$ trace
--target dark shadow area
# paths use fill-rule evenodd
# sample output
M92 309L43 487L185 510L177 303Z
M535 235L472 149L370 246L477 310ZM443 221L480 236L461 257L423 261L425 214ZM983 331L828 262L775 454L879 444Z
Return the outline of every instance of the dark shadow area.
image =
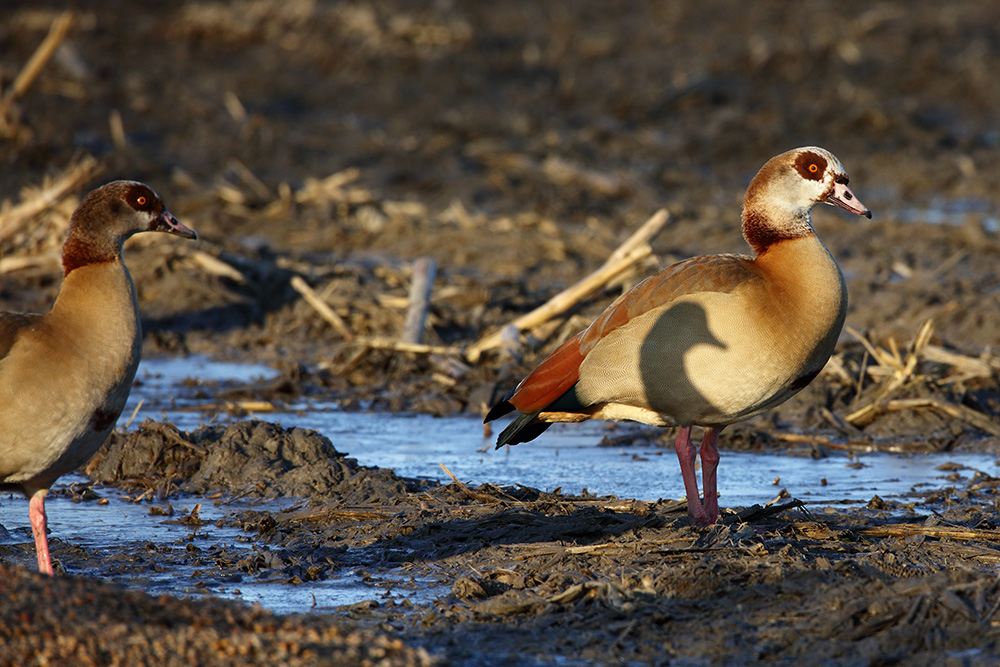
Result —
M586 545L607 540L647 524L651 518L630 513L609 511L594 506L576 509L565 515L550 516L544 512L521 509L501 509L482 517L434 521L406 534L378 541L369 547L344 554L348 563L368 567L390 567L409 562L430 562L446 559L457 555L473 553L485 547L526 544L551 543Z
M639 369L647 400L654 410L677 419L681 425L690 425L692 421L714 409L710 402L695 386L685 365L685 357L695 346L706 345L722 349L726 347L709 328L706 313L701 306L691 303L679 303L668 308L658 317L642 343L639 352Z

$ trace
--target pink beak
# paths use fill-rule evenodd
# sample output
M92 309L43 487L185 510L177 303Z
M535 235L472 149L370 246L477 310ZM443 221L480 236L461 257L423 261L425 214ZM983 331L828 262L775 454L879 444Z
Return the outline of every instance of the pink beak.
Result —
M843 180L839 179L835 182L833 190L826 199L827 203L840 207L857 215L863 215L870 219L872 218L872 212L859 201L854 195L844 178Z
M172 234L189 239L196 239L197 236L195 232L178 221L174 216L164 209L161 215L155 220L150 228L150 231L158 231Z

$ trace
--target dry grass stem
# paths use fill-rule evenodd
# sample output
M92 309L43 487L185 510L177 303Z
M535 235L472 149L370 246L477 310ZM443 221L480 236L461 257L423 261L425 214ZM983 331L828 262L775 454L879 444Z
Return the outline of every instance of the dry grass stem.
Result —
M420 354L435 354L459 356L461 352L460 348L446 346L412 343L394 339L377 337L359 337L354 339L355 344L374 349L383 349Z
M951 382L973 378L991 378L1000 366L1000 361L986 355L976 358L965 356L928 343L934 331L932 320L927 320L922 326L904 358L894 340L889 338L888 349L875 346L865 337L850 327L845 329L861 342L867 353L880 365L867 368L867 374L884 383L873 401L845 417L845 421L854 426L862 427L869 424L881 414L893 411L929 409L947 417L960 420L975 428L995 436L1000 436L1000 423L988 416L964 406L941 399L924 398L892 399L892 395L914 377L922 360L950 366L958 371L958 377L946 379ZM866 373L864 367L861 373L862 378Z
M21 203L0 213L0 242L4 241L34 217L54 207L66 196L97 176L104 169L94 157L86 156L51 182L47 180L41 187L24 194Z
M135 407L126 423L122 428L123 431L128 429L131 425L135 419L143 405L146 399L141 398Z
M776 503L775 499L764 506L754 505L740 512L726 516L721 521L727 525L757 522L770 517L778 515L787 510L798 509L805 510L805 503L797 499L792 499L787 502L780 504Z
M109 131L112 138L112 143L117 151L122 151L128 148L128 140L121 114L117 109L110 111L109 118Z
M949 366L953 368L958 372L957 376L946 378L946 382L964 381L970 379L989 378L1000 371L1000 358L985 354L978 357L973 357L950 351L940 346L928 344L924 350L924 360Z
M507 325L516 327L518 331L531 330L571 309L628 271L653 253L647 242L637 242L633 240L637 237L650 238L666 221L667 217L665 211L660 210L624 243L630 249L614 261L610 261L579 282L554 296L546 303L532 311L517 318ZM505 326L499 330L486 335L467 349L466 354L468 360L473 363L477 363L483 352L499 347L503 340L503 331Z
M312 178L307 179L304 185L294 196L294 200L300 204L322 204L328 202L355 204L362 204L374 201L372 194L366 189L357 187L347 188L345 186L360 177L360 170L356 168L351 168L335 173L321 180Z
M574 184L594 192L603 197L619 197L625 195L629 189L628 181L622 177L586 168L561 158L549 157L541 165L541 171L549 180L558 185L564 186ZM534 162L527 158L532 168L536 166Z
M922 326L904 360L893 338L889 339L889 350L875 346L862 335L851 327L844 328L859 340L871 356L881 365L890 370L892 374L889 380L883 385L874 401L847 416L845 420L855 426L863 426L870 423L875 417L882 402L904 385L913 377L925 349L933 333L933 320L927 320Z
M919 535L937 538L945 538L962 541L981 540L995 543L1000 541L1000 530L981 530L944 526L931 526L903 524L893 524L891 525L873 526L865 528L857 529L858 533L873 537L901 537L906 538Z
M297 276L293 276L290 282L291 286L303 296L307 303L311 306L347 340L354 340L355 336L341 317L329 307L301 277Z
M938 399L924 398L915 398L911 399L899 399L889 400L878 408L883 411L889 411L923 409L930 409L949 417L963 421L980 430L995 436L1000 436L1000 423L983 414L964 406Z
M237 159L231 159L227 164L227 168L235 172L243 183L247 185L253 192L256 197L262 200L268 200L272 199L272 194L266 185L241 161Z
M51 252L33 256L16 256L0 258L0 275L28 269L39 268L52 269L54 270L61 265L61 257L59 253Z
M654 237L659 233L669 220L669 212L664 209L659 209L635 232L611 254L602 266L604 268L613 265L637 249L649 244Z
M247 282L245 275L233 266L214 256L203 251L198 250L191 253L190 257L200 268L213 275L230 279L238 283L243 284Z
M236 401L228 401L212 403L206 403L183 406L179 406L172 408L178 411L185 412L214 412L237 413L260 413L264 412L268 413L277 411L275 404L268 401L258 400L240 400Z
M873 439L856 437L839 438L835 439L827 436L792 433L775 432L766 434L770 438L784 442L817 446L840 451L875 451L887 453L896 453L920 451L931 451L925 443L919 442L900 442L880 443Z
M472 490L463 482L456 477L447 467L444 463L439 462L439 465L446 474L465 494L474 499L491 504L497 504L503 502L498 499L484 494L478 493Z
M409 305L402 338L403 342L411 344L422 344L434 286L434 282L437 266L433 259L424 257L413 261L413 276L409 293Z
M53 20L48 34L19 73L10 87L0 99L0 124L6 125L8 114L12 105L16 99L24 95L41 72L67 34L73 23L73 11L65 11Z

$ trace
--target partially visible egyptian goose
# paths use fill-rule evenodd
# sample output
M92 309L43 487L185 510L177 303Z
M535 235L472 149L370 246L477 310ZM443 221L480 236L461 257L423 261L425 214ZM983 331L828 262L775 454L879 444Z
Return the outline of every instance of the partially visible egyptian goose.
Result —
M809 384L829 359L845 321L847 291L839 266L812 228L811 208L822 201L871 218L871 212L851 193L846 172L834 154L818 147L804 147L775 156L762 167L747 188L742 215L742 231L755 256L729 254L693 257L659 271L614 301L589 327L557 349L486 415L487 422L517 409L521 414L499 435L497 447L531 441L553 422L576 422L590 419L631 420L653 425L680 427L676 447L686 491L689 515L697 524L713 524L718 518L716 473L719 457L716 442L722 428L779 405ZM704 487L704 504L699 498L690 433L693 424L707 428L700 449Z
M39 571L52 575L52 566L48 548L44 498L50 486L60 476L78 468L92 456L110 434L128 398L141 354L141 330L134 285L122 258L123 241L139 231L161 231L193 240L197 235L170 214L155 191L140 182L115 181L91 192L72 215L63 250L64 279L54 306L46 315L0 312L0 488L20 490L30 499L29 514L35 541Z

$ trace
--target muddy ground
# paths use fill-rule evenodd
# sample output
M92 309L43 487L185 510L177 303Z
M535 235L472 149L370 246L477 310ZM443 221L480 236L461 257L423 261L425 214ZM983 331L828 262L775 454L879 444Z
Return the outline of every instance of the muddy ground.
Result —
M144 313L146 355L201 354L273 364L283 377L211 398L281 402L304 396L340 400L346 408L474 413L613 299L622 285L609 287L510 350L470 361L462 350L590 273L656 209L667 208L671 221L651 243L655 259L636 268L626 285L662 264L696 254L745 250L737 225L743 189L766 158L797 145L819 144L835 152L849 170L853 190L876 214L870 224L826 208L815 212L816 227L844 269L850 295L848 326L832 364L806 391L774 412L726 431L722 448L874 448L901 451L995 450L1000 443L1000 363L995 355L1000 323L1000 121L1000 7L981 2L639 3L266 2L76 3L13 0L0 10L0 198L10 201L0 213L0 308L43 311L59 289L58 247L68 214L88 188L112 178L135 178L151 184L200 241L137 237L126 251ZM4 564L0 629L9 662L26 662L40 646L54 654L155 661L165 645L188 647L180 662L226 662L226 650L245 650L262 662L308 650L333 662L525 664L530 661L672 663L987 664L999 657L995 480L956 470L955 484L903 507L746 509L712 530L691 528L677 504L567 497L522 489L431 487L347 464L315 465L333 453L319 449L290 463L273 452L253 465L270 494L317 495L300 513L233 518L255 534L264 557L245 563L223 554L205 558L206 577L332 577L343 567L412 568L452 592L416 609L373 604L334 615L279 618L228 603L155 599L81 577L44 581ZM169 493L245 492L193 459L126 473L120 466L149 460L114 448L93 465L108 483ZM362 339L396 339L403 328L412 261L434 258L439 268L425 342L443 349L428 355L377 349ZM13 82L62 9L79 6L65 40L34 81L18 93ZM193 555L156 550L142 557L126 554L102 578L126 584L144 567ZM325 322L290 283L302 277L345 322L354 342ZM68 573L93 570L95 558L54 537L56 556ZM235 441L224 433L176 434L175 447ZM51 605L37 621L29 604L45 595L79 604ZM640 430L635 437L669 441L670 435ZM123 439L152 438L149 427Z

